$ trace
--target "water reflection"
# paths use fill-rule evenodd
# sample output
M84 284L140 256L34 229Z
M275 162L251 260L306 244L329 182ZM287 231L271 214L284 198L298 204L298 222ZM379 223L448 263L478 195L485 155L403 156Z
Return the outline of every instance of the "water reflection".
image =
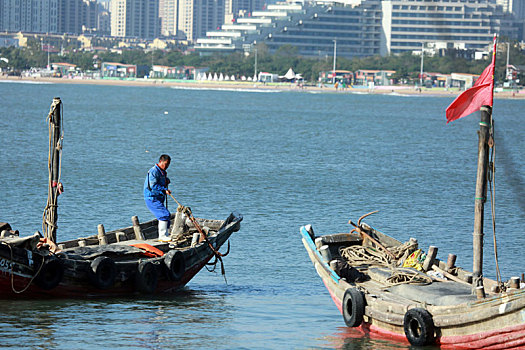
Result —
M407 341L406 343L380 337L379 335L372 333L367 329L362 327L356 328L342 327L338 327L336 332L333 335L326 337L328 347L343 350L361 350L365 349L384 350L415 349L422 349L422 347L413 347ZM428 346L423 349L438 349L438 347Z
M20 348L20 339L24 339L24 345L33 348L50 348L63 347L72 344L74 348L82 347L101 346L112 348L171 348L175 340L179 344L184 341L191 343L201 343L203 324L207 330L227 326L231 317L231 307L223 294L185 289L177 293L161 296L143 296L120 298L79 300L56 300L40 301L34 300L0 301L0 306L3 315L0 324L0 347L5 348Z

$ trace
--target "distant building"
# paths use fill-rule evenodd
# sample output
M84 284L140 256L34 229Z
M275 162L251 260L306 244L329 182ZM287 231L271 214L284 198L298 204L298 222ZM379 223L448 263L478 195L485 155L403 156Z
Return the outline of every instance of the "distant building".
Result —
M193 41L199 37L205 36L207 31L213 30L219 28L224 23L225 15L225 1L229 0L216 0L212 1L204 0L180 0L179 4L178 23L178 29L184 33L188 41Z
M118 63L114 62L103 62L101 68L101 74L103 78L137 78L137 66L135 65Z
M265 1L261 0L227 0L226 10L227 14L229 13L233 14L229 20L241 17L246 17L250 16L254 11L258 11L263 10L263 6L265 5ZM226 24L228 21L228 16L225 20Z
M179 0L159 0L159 14L161 25L160 33L162 36L171 37L177 36L179 24L178 20L179 16Z
M150 74L150 78L176 79L181 80L195 80L195 67L189 66L172 67L160 65L153 65Z
M98 27L98 23L99 7L97 0L83 0L84 4L81 8L82 13L81 15L82 29L82 33L91 32L97 32Z
M342 70L330 70L328 71L323 71L319 73L319 82L323 84L327 83L330 84L337 82L346 84L347 85L352 85L354 78L352 71Z
M53 75L58 77L62 77L67 76L70 74L75 73L76 69L77 66L73 64L60 62L58 63L52 63L51 66L54 74Z
M217 29L210 30L196 40L195 50L203 54L210 54L216 52L253 51L255 44L264 43L273 53L286 44L295 47L300 55L322 59L333 56L334 45L337 41L337 56L352 58L413 52L421 49L422 44L440 43L446 47L467 50L470 57L474 51L485 50L492 41L494 32L512 39L520 38L520 28L524 28L512 13L503 11L504 6L496 3L495 0L326 0L290 0L267 6L264 10L236 17L234 22L227 21ZM525 0L512 1L513 9L524 4Z
M393 85L392 76L397 72L390 70L368 70L362 69L356 71L354 75L354 84L357 85L367 86L371 83L375 85L384 86Z
M91 0L0 0L0 30L14 32L18 31L39 33L80 34L87 28L96 28L97 0Z
M58 19L57 17L59 0L41 0L37 1L27 0L0 0L0 30L16 32L16 31L29 32L43 32L58 33Z
M99 10L97 21L97 32L102 35L110 35L111 33L111 22L110 13L107 9L100 7Z
M111 10L111 36L124 37L133 37L151 39L158 37L160 33L159 4L159 0L112 0L110 8Z
M464 43L466 49L482 50L491 42L495 32L515 38L517 37L517 29L513 27L511 15L503 13L502 6L497 6L495 0L437 0L424 2L416 0L383 0L381 4L382 8L382 25L385 35L385 40L382 46L382 55L409 51L420 50L422 43L437 42Z
M215 52L232 52L238 50L251 51L257 43L264 43L268 48L270 52L275 52L284 46L291 46L296 47L299 54L303 56L324 59L329 56L333 56L335 43L337 47L337 56L350 58L379 55L382 37L380 0L370 0L363 3L354 3L348 6L341 2L329 2L325 3L311 2L298 3L292 1L269 5L263 11L255 11L243 17L238 17L234 23L225 23L217 30L208 31L205 37L200 37L195 45L195 49L203 54L207 54Z

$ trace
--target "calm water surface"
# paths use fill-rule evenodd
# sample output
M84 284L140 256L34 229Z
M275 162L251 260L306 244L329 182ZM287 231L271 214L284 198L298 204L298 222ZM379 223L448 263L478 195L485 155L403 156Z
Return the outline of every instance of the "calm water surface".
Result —
M176 349L217 348L290 348L399 349L408 345L373 339L347 328L309 260L300 240L299 227L310 222L318 234L349 231L348 221L374 209L381 211L366 222L403 241L416 236L422 248L437 244L441 260L451 253L458 254L457 264L471 269L474 185L476 168L478 116L474 115L445 126L444 111L453 98L278 92L243 92L157 88L5 83L0 83L1 120L0 219L27 235L41 229L41 218L47 195L47 114L53 96L60 96L64 104L64 146L62 178L66 191L59 199L59 238L63 240L94 234L100 222L109 230L131 225L130 217L137 214L141 220L153 219L143 202L142 187L145 174L163 152L173 157L169 172L175 197L184 204L192 207L195 216L222 219L235 209L245 215L241 230L231 238L232 252L225 260L227 284L219 273L200 272L182 292L169 296L114 299L0 302L0 347L5 348L126 348ZM495 100L497 149L497 230L501 272L505 279L525 271L523 256L525 217L524 188L525 150L524 101ZM494 257L490 221L486 221L485 275L494 277Z

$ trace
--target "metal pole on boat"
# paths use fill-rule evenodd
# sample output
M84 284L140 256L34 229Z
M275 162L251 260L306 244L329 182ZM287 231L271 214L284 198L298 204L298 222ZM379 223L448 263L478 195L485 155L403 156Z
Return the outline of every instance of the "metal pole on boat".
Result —
M475 197L475 216L473 238L473 289L479 286L483 286L482 274L483 254L483 233L484 211L484 205L486 201L487 183L489 148L489 132L491 128L491 118L492 108L489 106L481 106L481 116L478 149L478 162L476 186Z
M336 78L336 65L337 47L337 39L333 40L334 44L334 48L333 63L333 68L332 83L335 84Z
M422 88L423 84L423 75L424 57L424 42L422 42L421 51L421 55L420 72L420 88Z

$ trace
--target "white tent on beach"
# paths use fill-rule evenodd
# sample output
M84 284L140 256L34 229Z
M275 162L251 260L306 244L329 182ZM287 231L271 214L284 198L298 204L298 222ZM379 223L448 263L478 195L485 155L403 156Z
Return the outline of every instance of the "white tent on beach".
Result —
M289 68L289 69L285 75L281 76L279 76L279 79L283 81L292 81L296 79L296 75L292 68Z

